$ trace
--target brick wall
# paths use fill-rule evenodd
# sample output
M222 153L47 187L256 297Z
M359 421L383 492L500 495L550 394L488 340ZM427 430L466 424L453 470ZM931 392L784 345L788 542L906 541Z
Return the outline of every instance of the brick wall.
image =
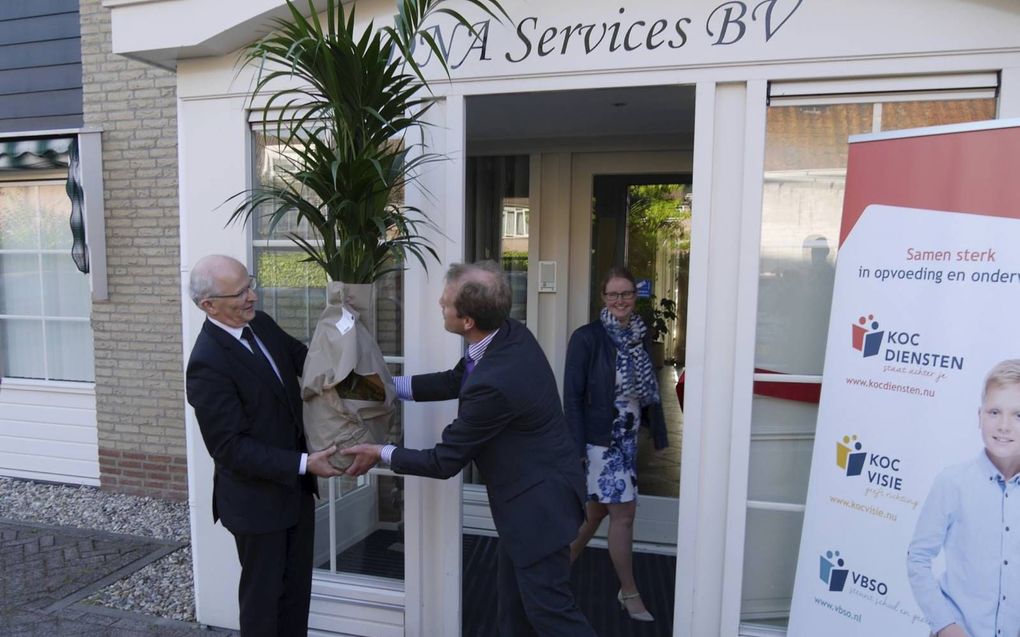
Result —
M111 53L110 15L99 0L83 0L80 4L82 42L85 126L102 129L109 292L109 301L93 304L92 320L95 344L96 388L101 482L103 489L177 499L187 498L181 330L175 74Z

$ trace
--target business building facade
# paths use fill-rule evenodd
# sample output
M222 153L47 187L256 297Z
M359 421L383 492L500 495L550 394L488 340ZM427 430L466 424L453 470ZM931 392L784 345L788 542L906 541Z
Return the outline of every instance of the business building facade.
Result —
M673 462L648 469L635 532L639 550L675 560L674 608L654 608L681 635L784 635L807 485L840 221L848 135L988 119L1020 117L1020 10L1007 1L919 0L829 3L819 0L586 2L504 2L511 22L477 17L477 34L436 25L451 63L451 78L432 83L438 99L424 143L447 156L403 195L436 223L433 239L440 261L426 271L416 264L381 284L377 330L395 372L418 373L457 360L462 343L444 333L437 305L445 263L500 257L514 282L515 313L536 334L560 380L568 335L590 319L598 278L608 263L640 260L653 295L675 301L681 312L666 338L665 382L679 382L684 408L673 415ZM298 263L290 242L259 224L227 225L227 199L260 181L271 180L285 159L272 133L261 129L262 103L249 97L254 70L237 67L238 51L267 31L270 19L284 15L277 0L105 0L83 3L82 14L111 22L112 51L159 78L161 95L171 100L177 157L173 172L163 163L134 179L152 179L152 189L178 188L155 196L161 235L179 251L168 263L141 253L110 267L110 291L158 298L160 345L174 350L165 382L174 389L156 408L156 420L187 436L168 461L187 464L199 621L228 627L236 622L236 560L230 536L211 520L212 465L179 391L184 358L203 321L183 289L192 265L205 253L227 252L247 263L259 280L263 306L296 335L307 335L324 301L320 280ZM462 546L492 533L483 488L472 473L445 482L395 477L382 469L364 480L326 482L319 510L311 625L315 635L459 635L466 596ZM117 411L121 381L132 381L130 352L101 364L99 334L113 334L120 311L99 310L93 300L97 464L105 440L121 454L151 452L129 440L138 419ZM430 446L455 412L455 405L404 405L399 433L409 446ZM671 211L659 218L646 251L633 203L656 188ZM175 289L116 286L114 275L153 265L153 285L174 281ZM387 557L376 570L360 568L347 557L375 540ZM360 19L386 22L391 2L355 2ZM127 154L117 170L105 163L106 183L139 166ZM108 262L114 261L114 215L106 211ZM124 343L148 342L129 319ZM84 125L89 123L89 89L86 81Z

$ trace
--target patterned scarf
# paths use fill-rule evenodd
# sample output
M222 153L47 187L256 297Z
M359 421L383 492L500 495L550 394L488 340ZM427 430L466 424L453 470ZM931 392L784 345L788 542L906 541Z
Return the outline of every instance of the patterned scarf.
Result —
M602 308L600 315L601 321L611 339L617 347L616 370L623 383L617 389L617 395L638 397L641 406L646 406L660 401L657 378L649 357L643 346L643 338L646 332L646 327L639 315L633 314L627 326L623 327L607 308Z

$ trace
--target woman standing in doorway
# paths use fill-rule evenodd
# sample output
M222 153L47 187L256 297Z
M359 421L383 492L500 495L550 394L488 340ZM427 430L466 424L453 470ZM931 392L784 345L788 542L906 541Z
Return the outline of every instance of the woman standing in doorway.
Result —
M564 404L566 417L586 468L588 498L585 521L571 547L571 561L576 560L607 515L610 519L608 537L609 554L620 583L617 601L633 620L654 621L653 617L642 601L634 579L632 561L633 526L637 496L637 433L640 425L649 426L656 450L668 445L657 379L648 352L650 336L642 319L634 313L636 301L636 281L627 268L613 267L604 277L601 288L604 304L599 319L577 329L569 340L564 378Z

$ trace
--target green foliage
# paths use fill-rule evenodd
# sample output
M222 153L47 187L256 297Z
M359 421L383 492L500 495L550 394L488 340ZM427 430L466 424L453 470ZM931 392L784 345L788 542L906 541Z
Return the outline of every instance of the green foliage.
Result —
M322 270L311 263L301 253L291 252L264 252L259 255L258 262L259 284L260 288L325 288L327 280L325 274Z
M687 202L689 187L683 184L631 185L628 190L628 264L637 278L655 278L655 257L661 248L673 251L688 251L690 244L689 232L691 212Z
M641 318L651 333L652 341L658 341L662 335L668 331L668 322L677 319L676 304L673 300L664 298L655 303L655 294L649 297L636 299L635 311Z
M501 257L501 264L504 270L508 272L526 272L528 269L528 253L524 251L507 250L502 252Z
M426 257L438 257L421 232L428 222L420 210L395 201L424 165L443 158L408 143L409 134L420 131L432 102L422 70L412 56L416 41L424 44L448 71L440 47L424 25L433 16L446 15L475 33L467 19L446 6L450 0L399 0L393 26L356 29L354 7L346 15L342 1L328 0L323 19L309 0L306 18L291 0L287 0L290 17L275 21L276 30L247 48L241 61L259 66L252 97L267 93L262 126L280 138L286 163L280 179L234 196L239 201L230 218L246 220L260 209L268 210L269 233L290 214L308 222L321 241L309 241L292 232L288 237L333 280L351 283L371 283L401 265L409 255L426 267ZM497 0L467 0L490 16L506 15ZM272 90L280 82L289 88Z

